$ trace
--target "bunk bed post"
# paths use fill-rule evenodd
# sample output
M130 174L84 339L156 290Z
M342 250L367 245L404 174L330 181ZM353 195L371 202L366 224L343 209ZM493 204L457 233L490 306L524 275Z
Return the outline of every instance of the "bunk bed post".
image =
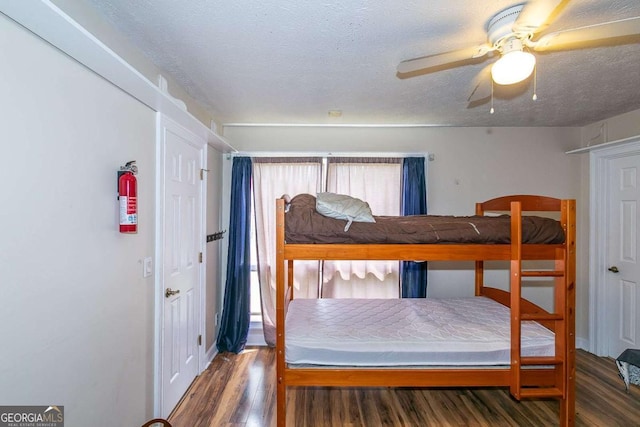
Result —
M287 260L287 278L286 285L287 283L285 294L285 304L294 298L294 289L293 285L294 277L294 260Z
M277 426L281 427L285 427L286 423L286 385L284 377L285 365L285 357L284 353L285 345L284 327L285 313L285 293L284 254L284 199L278 199L276 205L276 351L276 370L277 380L276 403L276 410Z
M564 396L560 403L560 424L564 426L574 426L575 422L575 377L576 373L575 356L575 265L576 209L575 200L563 200L561 211L561 222L565 230L565 249L564 260L565 266L564 289L566 290L564 311L565 315L565 347L566 367L564 373L564 378L565 390Z
M475 296L480 296L484 294L484 262L476 260L475 263ZM481 203L476 203L476 216L484 216L484 211Z
M520 400L521 396L521 368L520 364L521 352L521 307L520 303L521 297L521 279L522 257L522 211L520 202L511 202L511 250L510 273L510 302L511 324L511 369L510 392L516 399Z

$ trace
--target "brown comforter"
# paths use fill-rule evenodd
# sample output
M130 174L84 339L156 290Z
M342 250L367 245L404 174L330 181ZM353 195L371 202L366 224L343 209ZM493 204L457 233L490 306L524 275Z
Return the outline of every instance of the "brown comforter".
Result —
M353 222L348 231L343 231L347 220L339 220L326 217L318 213L315 206L316 200L313 195L301 194L291 199L289 209L285 217L285 238L287 243L408 243L416 244L457 243L505 244L510 242L510 216L504 215L495 217L487 216L444 216L424 215L402 216L375 216L376 223ZM523 216L523 243L562 243L564 239L564 232L559 222L553 219L534 216Z

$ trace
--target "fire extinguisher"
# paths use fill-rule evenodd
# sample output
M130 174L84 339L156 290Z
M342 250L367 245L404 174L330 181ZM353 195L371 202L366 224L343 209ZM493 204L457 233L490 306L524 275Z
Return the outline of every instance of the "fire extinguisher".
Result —
M137 212L137 181L135 175L138 169L134 161L127 162L125 166L121 166L118 172L118 187L119 209L119 231L122 233L137 233L137 225L138 221Z

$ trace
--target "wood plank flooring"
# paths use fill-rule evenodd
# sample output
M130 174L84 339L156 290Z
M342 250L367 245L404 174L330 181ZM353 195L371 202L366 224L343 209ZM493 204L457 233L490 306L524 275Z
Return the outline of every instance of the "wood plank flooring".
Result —
M558 426L558 403L554 400L529 400L518 402L511 398L507 390L499 388L478 389L340 388L312 387L289 388L287 395L288 426L302 427L333 426L347 427L412 426ZM275 350L264 347L248 348L239 355L227 353L217 355L207 370L197 378L170 418L173 427L268 427L275 426ZM640 387L632 386L631 394L626 393L613 360L578 350L577 357L577 377L576 426L618 427L640 426Z

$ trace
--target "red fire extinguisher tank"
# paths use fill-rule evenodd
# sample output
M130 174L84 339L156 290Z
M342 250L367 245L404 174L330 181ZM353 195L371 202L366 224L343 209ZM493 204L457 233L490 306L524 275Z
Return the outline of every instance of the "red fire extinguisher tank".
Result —
M138 221L137 214L137 181L135 175L129 170L122 172L118 179L119 207L119 231L122 233L137 233L137 225Z

